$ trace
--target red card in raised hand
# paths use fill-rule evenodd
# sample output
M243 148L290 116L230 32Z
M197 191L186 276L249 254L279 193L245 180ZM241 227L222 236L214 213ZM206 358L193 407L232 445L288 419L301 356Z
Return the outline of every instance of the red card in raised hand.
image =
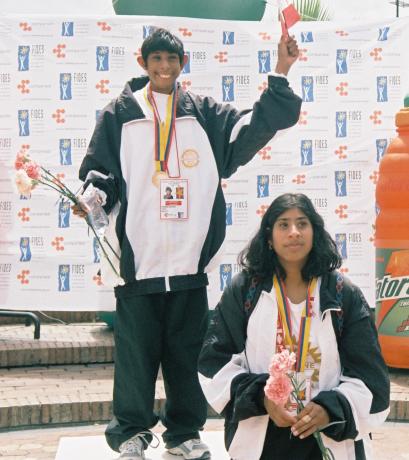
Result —
M287 29L294 25L295 24L300 20L300 16L298 12L292 3L291 3L283 9L282 10L281 12L285 22Z

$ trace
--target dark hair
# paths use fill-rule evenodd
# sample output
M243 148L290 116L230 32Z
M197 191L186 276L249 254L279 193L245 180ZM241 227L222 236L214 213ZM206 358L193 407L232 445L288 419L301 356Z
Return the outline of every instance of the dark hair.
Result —
M161 28L156 28L144 41L141 48L141 52L143 60L147 63L148 55L156 51L166 51L170 53L176 53L179 57L180 63L183 64L184 56L184 47L182 42L179 38L172 34L168 30Z
M304 213L311 223L313 230L313 244L306 263L302 269L302 278L307 281L314 276L320 276L341 266L342 260L334 241L324 227L323 218L318 214L309 198L303 194L286 193L276 198L271 204L262 218L260 229L244 250L238 255L238 264L251 275L263 279L269 278L275 273L285 279L286 273L273 249L271 250L268 243L271 238L273 227L279 216L290 209L297 208Z

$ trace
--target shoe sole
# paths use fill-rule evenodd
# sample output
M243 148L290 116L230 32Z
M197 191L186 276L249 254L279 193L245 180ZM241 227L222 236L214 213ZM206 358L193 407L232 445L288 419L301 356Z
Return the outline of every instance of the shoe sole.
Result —
M168 453L174 456L183 457L184 459L189 460L210 460L211 458L211 454L209 453L204 453L201 457L197 457L193 459L186 459L187 458L182 455L184 454L179 454L173 453L168 450L167 453Z

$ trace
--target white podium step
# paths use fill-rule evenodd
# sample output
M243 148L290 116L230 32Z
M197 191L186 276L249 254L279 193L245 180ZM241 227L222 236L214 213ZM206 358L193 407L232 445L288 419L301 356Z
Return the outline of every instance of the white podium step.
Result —
M104 436L90 436L86 437L62 437L60 440L55 460L114 460L118 459L119 454L111 450L106 443ZM223 436L223 431L206 431L201 433L201 438L210 448L212 455L212 459L217 460L229 460L229 457L225 450ZM172 455L167 453L162 440L157 449L149 448L145 453L147 460L178 460L183 457Z

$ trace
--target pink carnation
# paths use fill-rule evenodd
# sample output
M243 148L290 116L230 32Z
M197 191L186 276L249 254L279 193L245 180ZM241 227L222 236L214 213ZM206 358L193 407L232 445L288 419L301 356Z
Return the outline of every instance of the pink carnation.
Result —
M40 166L35 163L36 162L30 161L28 163L24 164L24 169L29 177L32 179L37 180L40 178Z
M279 373L273 376L270 376L266 383L264 390L265 394L268 399L272 401L276 404L284 406L288 400L290 395L292 391L292 386L290 380L286 374Z
M14 165L16 170L19 170L23 168L24 167L24 163L22 159L19 157L17 157L15 161L15 164Z
M32 181L24 170L19 170L18 172L17 170L15 177L15 181L18 191L21 195L28 196L29 196L33 188L33 184Z
M293 370L294 365L296 361L296 356L292 351L291 353L286 349L281 352L282 353L277 353L273 355L269 368L270 375L280 374L289 372Z

